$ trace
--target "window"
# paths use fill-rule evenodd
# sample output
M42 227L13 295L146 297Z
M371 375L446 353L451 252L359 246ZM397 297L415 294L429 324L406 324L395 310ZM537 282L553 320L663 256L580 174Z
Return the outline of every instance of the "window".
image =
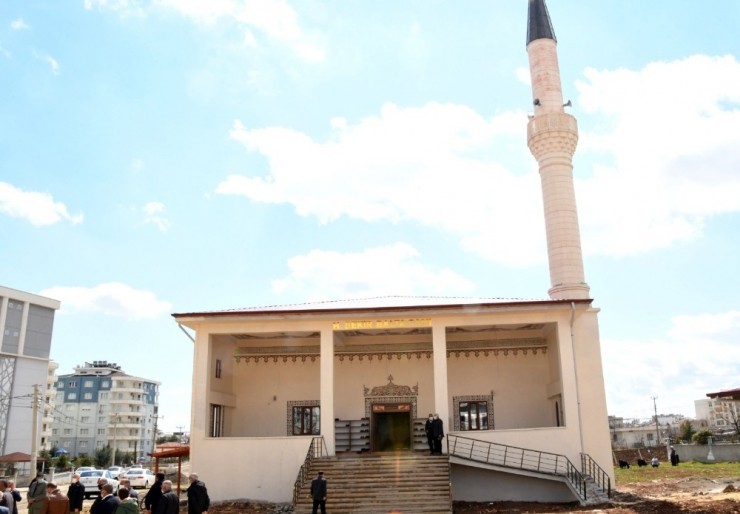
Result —
M89 435L89 429L85 428L81 428L83 429L80 429L80 436L85 436Z
M72 381L68 382L68 387L72 388L76 388L77 386L77 382L75 381Z
M82 387L89 388L93 387L93 381L91 380L85 380Z
M211 437L223 437L223 429L224 407L221 405L211 404L210 436Z
M106 380L101 383L101 387L104 388L110 388L110 381Z
M52 428L52 435L58 435L58 429L54 428L53 430Z
M77 396L76 393L68 393L67 399L70 400L76 400Z
M108 392L100 392L99 395L99 399L108 399Z
M320 432L320 408L317 404L312 406L294 406L292 410L292 435L318 435Z
M86 448L88 445L88 441L80 441L79 444L80 448Z
M100 435L105 435L106 431L106 429L104 428L98 428L97 430L97 434Z
M106 417L104 416L99 416L98 419L98 423L105 423L106 419Z
M66 435L70 435L72 434L72 430L70 428L66 428L63 430L63 434Z
M92 393L87 392L89 393L83 393L83 399L87 400L91 400L92 398Z
M488 401L465 401L459 403L460 430L464 431L471 430L488 430Z
M221 379L222 369L222 363L221 359L216 359L215 368L215 378Z
M89 423L90 421L90 417L88 416L83 416L80 418L80 422L83 423Z
M453 396L453 430L467 431L474 430L495 430L493 394L489 395Z

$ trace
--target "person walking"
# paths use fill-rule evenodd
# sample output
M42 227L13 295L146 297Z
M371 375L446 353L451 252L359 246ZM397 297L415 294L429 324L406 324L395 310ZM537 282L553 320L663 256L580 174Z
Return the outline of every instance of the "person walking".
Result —
M59 489L56 484L52 482L47 482L47 500L44 504L42 512L44 514L69 514L70 510L69 500L68 496Z
M15 481L11 479L7 479L7 489L11 494L14 500L15 500L13 510L11 514L18 514L18 505L22 500L22 496L20 492L16 489L15 485Z
M166 479L162 484L162 491L163 493L157 505L157 509L155 514L179 514L179 498L176 493L172 491L172 482ZM190 505L188 501L188 507Z
M27 495L28 505L28 510L29 514L41 514L47 499L47 483L44 477L44 472L38 472L35 479L30 483Z
M188 514L206 514L210 504L210 499L208 495L206 485L198 479L198 475L192 472L189 476L190 485L187 490L188 506Z
M120 501L120 503L115 512L115 514L140 514L140 509L137 500L131 497L129 489L125 487L119 487L117 495Z
M425 423L425 427L424 429L426 436L430 452L430 455L434 455L435 451L435 448L433 432L433 423L434 419L432 413L430 413L426 422Z
M157 504L163 493L162 490L162 485L164 481L165 477L164 473L158 472L155 477L155 482L147 493L144 499L145 503L145 508L150 514L156 511Z
M8 487L8 481L5 479L0 479L0 514L12 514L17 509L15 500L11 492Z
M442 440L444 437L443 421L439 418L438 414L435 413L433 417L432 426L433 441L434 445L433 453L438 455L442 455Z
M319 506L322 514L326 514L327 486L327 482L324 476L324 471L319 471L316 479L312 480L311 484L310 493L313 500L312 514L317 514Z
M75 473L72 478L72 481L68 489L67 494L69 501L69 508L71 513L78 513L82 511L85 492L85 486L79 482L80 477L79 473Z

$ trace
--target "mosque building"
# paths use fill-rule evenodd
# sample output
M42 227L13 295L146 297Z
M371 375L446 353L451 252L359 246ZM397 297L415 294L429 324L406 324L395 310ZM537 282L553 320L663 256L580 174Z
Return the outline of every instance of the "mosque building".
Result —
M534 111L527 128L528 145L540 168L550 275L549 298L540 300L392 297L174 314L177 323L195 331L191 433L191 465L208 485L213 500L248 498L279 502L290 501L296 477L310 450L319 443L324 460L379 454L420 454L449 461L452 499L475 501L517 500L536 501L584 501L585 481L607 489L613 474L597 315L584 274L571 161L578 139L577 120L565 110L560 81L556 39L544 0L530 0L527 39ZM438 413L446 432L442 458L429 456L423 427L428 413ZM234 487L233 477L239 477L239 488Z

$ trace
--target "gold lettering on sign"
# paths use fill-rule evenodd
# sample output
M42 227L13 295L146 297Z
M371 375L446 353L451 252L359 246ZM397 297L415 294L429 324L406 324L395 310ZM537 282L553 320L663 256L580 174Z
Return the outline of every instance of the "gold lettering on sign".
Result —
M332 329L336 331L347 330L378 329L407 328L420 328L431 327L432 323L430 318L411 318L409 319L371 320L336 321L332 323Z

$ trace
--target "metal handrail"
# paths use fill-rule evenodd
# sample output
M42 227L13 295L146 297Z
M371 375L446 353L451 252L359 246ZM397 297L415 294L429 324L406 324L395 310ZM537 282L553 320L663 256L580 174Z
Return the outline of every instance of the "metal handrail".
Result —
M591 456L585 453L581 453L581 473L587 476L590 476L601 490L606 492L608 497L611 498L611 480L608 474L595 462Z
M512 468L565 477L582 498L586 500L586 481L583 475L571 461L566 456L552 453L539 451L480 440L454 435L448 435L448 455L497 466Z
M327 446L322 435L319 437L313 437L309 447L303 464L299 470L298 475L294 484L293 499L293 507L295 507L299 498L300 491L307 478L314 460L323 456L325 451L328 456Z

